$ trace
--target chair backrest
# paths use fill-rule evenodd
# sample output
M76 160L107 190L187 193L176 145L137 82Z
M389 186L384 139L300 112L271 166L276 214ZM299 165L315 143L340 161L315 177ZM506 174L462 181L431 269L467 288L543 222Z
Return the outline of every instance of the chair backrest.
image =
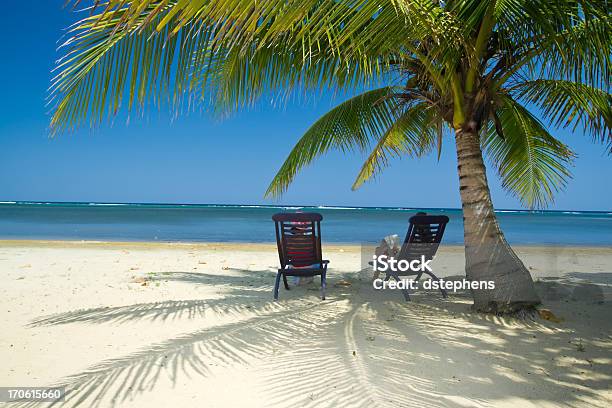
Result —
M272 216L275 223L275 230L278 250L281 266L284 268L289 265L296 267L301 267L322 263L320 221L323 219L322 215L317 213L279 213Z
M409 220L409 227L402 247L398 255L398 259L405 259L410 260L419 258L423 255L428 259L433 259L442 240L446 225L449 221L448 216L418 215L414 215Z

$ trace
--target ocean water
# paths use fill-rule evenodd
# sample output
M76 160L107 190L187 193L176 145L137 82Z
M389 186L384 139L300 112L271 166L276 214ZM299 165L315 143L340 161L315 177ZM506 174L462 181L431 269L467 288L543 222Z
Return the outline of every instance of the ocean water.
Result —
M75 203L6 202L0 204L0 239L94 240L105 241L264 242L274 242L274 230L271 218L274 213L286 211L315 211L323 214L322 235L324 241L336 243L373 243L390 234L405 235L409 217L420 210L433 214L444 214L450 217L443 243L460 244L464 241L461 210L455 209L312 207L285 207L238 205L198 205ZM499 210L497 214L502 228L511 244L534 244L612 246L612 212L542 211L535 212L511 210Z

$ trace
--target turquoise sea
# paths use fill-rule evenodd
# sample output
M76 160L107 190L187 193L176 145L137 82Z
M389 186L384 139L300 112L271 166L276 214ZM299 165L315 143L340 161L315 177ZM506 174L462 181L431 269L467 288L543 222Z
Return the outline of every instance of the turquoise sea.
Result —
M1 202L0 207L0 239L92 240L107 241L265 242L274 242L274 231L271 216L275 213L285 211L316 211L323 215L322 233L324 241L338 243L373 243L390 234L405 235L409 217L417 211L425 211L432 214L445 214L451 218L443 242L450 244L462 244L463 238L461 210L441 208L431 209L409 208L319 207L239 205L145 204L111 203L56 203L34 202ZM509 243L536 245L540 244L612 246L612 212L546 211L499 210L497 214Z

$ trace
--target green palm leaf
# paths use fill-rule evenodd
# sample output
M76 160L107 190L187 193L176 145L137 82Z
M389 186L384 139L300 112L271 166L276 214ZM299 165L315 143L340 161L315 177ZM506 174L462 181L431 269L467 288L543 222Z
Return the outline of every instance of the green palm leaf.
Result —
M125 15L117 11L112 19L98 22L94 16L83 19L71 30L74 36L64 43L63 47L67 49L66 54L58 63L56 69L58 73L52 81L49 102L54 108L51 124L52 133L71 130L88 121L92 125L98 124L107 116L114 116L121 106L123 98L127 96L129 109L138 104L142 109L147 101L158 104L170 101L170 87L183 88L187 78L182 74L189 62L184 52L175 59L175 50L193 49L201 39L196 36L169 36L167 30L157 34L152 25L136 26L128 30L115 30ZM137 23L143 24L150 16L151 9L144 9L136 19ZM157 14L152 23L162 18L163 14ZM170 75L176 69L176 78Z
M380 138L365 162L352 187L354 191L372 177L381 172L389 163L390 158L406 155L418 157L430 152L436 142L441 143L438 139L442 124L438 112L423 102L408 108L387 130Z
M294 147L266 191L266 196L276 197L282 194L293 180L299 170L312 162L315 158L332 149L338 149L344 152L356 150L364 151L370 144L372 139L380 136L394 123L399 115L399 108L393 96L394 88L390 87L385 87L363 93L348 100L331 110L311 126Z
M483 129L482 141L483 149L497 170L502 182L502 187L518 198L527 208L540 208L553 201L554 193L564 187L571 175L568 168L572 163L575 155L568 147L548 133L542 124L526 109L508 96L496 113L497 119L503 131L503 135L498 134L494 120L490 121L487 127Z
M266 92L289 94L294 87L304 90L333 88L346 90L374 86L389 77L389 70L405 58L412 59L414 53L442 88L444 67L461 56L462 49L461 22L435 2L428 0L408 3L395 0L372 1L300 0L272 0L256 5L250 1L221 0L215 1L114 0L93 9L93 15L77 23L63 49L67 57L58 66L59 74L49 90L54 112L50 126L55 133L72 129L88 121L92 126L100 123L104 117L116 114L124 98L129 100L128 109L135 105L143 108L147 102L176 106L187 94L192 108L197 103L212 103L222 110L234 109L251 104ZM437 47L419 51L413 40L429 37L436 39Z
M499 18L497 39L501 52L491 72L499 86L513 77L535 79L545 78L569 80L588 84L597 87L610 87L611 50L610 40L612 29L612 20L604 4L598 1L589 1L588 5L593 6L593 12L586 17L583 12L575 10L566 2L535 2L528 7L521 1L517 0L513 8L508 6ZM503 4L512 4L516 1L510 0Z
M542 109L545 118L551 121L555 126L564 128L572 126L573 131L580 125L594 138L608 144L612 144L612 95L602 90L584 84L560 80L542 80L526 81L521 83L512 88L517 98L521 98Z

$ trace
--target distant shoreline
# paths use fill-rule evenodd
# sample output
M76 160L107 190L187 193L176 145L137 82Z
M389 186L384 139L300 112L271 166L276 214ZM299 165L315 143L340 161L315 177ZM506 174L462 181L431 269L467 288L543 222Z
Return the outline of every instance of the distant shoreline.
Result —
M30 247L63 248L67 247L76 248L80 247L87 248L112 248L153 249L157 248L164 249L170 249L174 248L181 249L191 248L204 250L213 248L225 250L252 250L256 251L265 250L276 251L276 243L272 242L215 242L167 241L122 241L74 240L24 239L0 239L0 247ZM609 251L612 256L612 245L570 245L548 244L511 244L512 247L518 250L522 248L532 251L540 249L545 250L568 250L587 251L592 250L598 252ZM336 250L353 251L358 252L363 244L351 243L323 242L324 249L332 251ZM444 244L439 248L451 251L463 251L463 245L454 243ZM378 243L363 243L369 246L374 246Z
M219 208L253 208L274 209L297 210L305 209L312 210L320 209L323 210L374 210L407 211L425 210L432 211L461 211L461 208L441 207L428 207L412 206L408 207L396 206L361 206L339 205L311 205L289 204L282 205L266 204L240 204L194 203L157 203L149 202L141 203L121 202L57 201L5 200L0 200L0 206L5 205L47 205L54 206L111 207L115 206L170 207ZM572 209L550 210L531 210L522 208L518 209L508 208L499 208L494 211L497 213L552 213L575 214L601 214L612 215L612 209L606 210L578 210Z

